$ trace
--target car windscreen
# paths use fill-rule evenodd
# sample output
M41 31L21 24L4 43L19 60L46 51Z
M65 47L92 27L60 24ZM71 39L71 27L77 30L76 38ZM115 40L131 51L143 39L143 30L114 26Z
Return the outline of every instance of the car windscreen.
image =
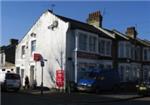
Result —
M96 78L98 74L95 72L90 72L86 73L87 74L83 77L86 79L96 79Z
M20 76L16 74L8 74L10 73L6 74L6 79L20 79Z

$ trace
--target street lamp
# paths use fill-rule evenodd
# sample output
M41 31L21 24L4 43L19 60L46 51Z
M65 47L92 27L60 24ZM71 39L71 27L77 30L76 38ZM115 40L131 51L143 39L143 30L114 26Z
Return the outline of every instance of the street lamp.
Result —
M45 64L44 65L44 61L48 61L45 59L42 59L41 62L40 60L42 69L41 73L42 71L41 76L41 94L43 94L43 68Z

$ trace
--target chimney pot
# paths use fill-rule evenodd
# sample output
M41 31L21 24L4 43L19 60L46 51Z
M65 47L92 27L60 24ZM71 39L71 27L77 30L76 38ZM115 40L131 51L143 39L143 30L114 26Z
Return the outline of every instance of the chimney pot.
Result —
M18 44L18 40L16 39L10 39L10 44L13 45L17 45Z
M87 18L87 23L98 27L102 27L102 18L103 18L100 12L101 11L95 11L97 12L90 13L88 19Z
M136 39L137 33L137 32L135 28L136 27L128 27L126 31L127 36L132 37L130 38Z

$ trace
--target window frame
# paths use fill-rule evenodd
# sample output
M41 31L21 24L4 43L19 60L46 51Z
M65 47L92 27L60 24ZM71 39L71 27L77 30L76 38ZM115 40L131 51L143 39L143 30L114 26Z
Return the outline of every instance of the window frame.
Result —
M81 32L79 33L79 40L78 43L80 44L78 45L79 50L81 50L81 51L87 51L87 40L88 40L88 35L84 33ZM85 38L85 40L82 39L80 38ZM84 47L86 48L84 49ZM83 37L83 36L85 36ZM84 46L85 45L85 46ZM84 47L83 46L84 46ZM83 48L82 48L83 47Z
M31 56L32 54L32 53L36 51L36 40L31 40ZM32 43L35 42L34 44ZM33 45L34 45L34 46L33 47Z

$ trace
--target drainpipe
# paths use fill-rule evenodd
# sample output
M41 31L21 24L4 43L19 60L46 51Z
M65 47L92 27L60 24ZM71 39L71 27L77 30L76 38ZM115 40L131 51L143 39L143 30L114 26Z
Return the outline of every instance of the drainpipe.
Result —
M75 83L77 83L77 70L78 69L77 65L78 67L77 62L77 57L78 45L78 33L76 31L75 36L75 55L74 53L75 57Z

